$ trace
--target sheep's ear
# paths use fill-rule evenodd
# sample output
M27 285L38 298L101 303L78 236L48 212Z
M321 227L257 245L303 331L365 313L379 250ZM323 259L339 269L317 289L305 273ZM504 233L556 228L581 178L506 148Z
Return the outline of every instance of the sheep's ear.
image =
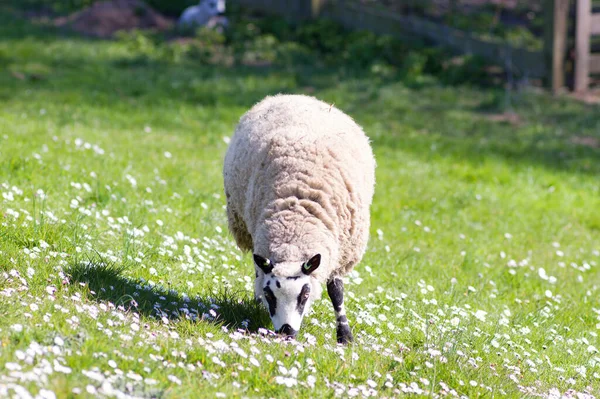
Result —
M314 256L308 261L302 265L302 271L305 275L309 275L312 273L319 267L321 259L321 256L322 255L318 254Z
M266 274L268 274L272 272L273 266L270 260L260 256L261 255L254 254L253 256L255 264Z

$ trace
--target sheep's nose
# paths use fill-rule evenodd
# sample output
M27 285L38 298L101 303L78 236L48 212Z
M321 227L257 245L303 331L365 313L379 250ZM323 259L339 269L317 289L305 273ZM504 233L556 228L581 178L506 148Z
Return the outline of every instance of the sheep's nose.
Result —
M298 332L299 331L294 330L289 324L284 324L277 332L277 333L285 335L292 338L296 336Z

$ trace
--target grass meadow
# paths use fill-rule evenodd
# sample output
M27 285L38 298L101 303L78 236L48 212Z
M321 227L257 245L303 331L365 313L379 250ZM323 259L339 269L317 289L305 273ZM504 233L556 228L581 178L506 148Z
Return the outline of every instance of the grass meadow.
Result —
M5 9L0 18L0 397L41 398L102 397L130 398L261 397L498 397L591 398L600 396L600 108L519 86L514 88L445 79L418 68L426 47L409 51L402 67L380 63L351 68L346 54L332 54L344 62L322 61L314 50L268 36L240 36L234 44L204 37L225 53L221 58L140 34L107 41L84 38L29 23ZM356 342L348 347L336 345L333 309L326 294L307 317L297 340L285 341L272 334L268 314L252 300L253 272L251 257L238 251L227 229L222 184L222 159L239 116L267 94L309 93L350 114L371 137L378 164L369 248L361 264L346 279L346 307Z

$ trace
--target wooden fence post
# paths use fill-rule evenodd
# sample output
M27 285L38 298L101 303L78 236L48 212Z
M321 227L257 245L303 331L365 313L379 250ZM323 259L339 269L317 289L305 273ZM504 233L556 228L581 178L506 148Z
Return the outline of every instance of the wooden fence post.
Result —
M567 39L568 19L570 0L545 0L544 7L545 28L544 47L547 75L546 73L547 85L555 93L564 87L565 83L565 59L567 47Z
M302 19L313 19L317 18L320 14L323 8L327 2L327 0L296 0L299 1L300 17Z
M576 27L575 62L574 91L579 93L587 91L589 84L590 62L590 48L591 26L592 7L591 0L577 0Z

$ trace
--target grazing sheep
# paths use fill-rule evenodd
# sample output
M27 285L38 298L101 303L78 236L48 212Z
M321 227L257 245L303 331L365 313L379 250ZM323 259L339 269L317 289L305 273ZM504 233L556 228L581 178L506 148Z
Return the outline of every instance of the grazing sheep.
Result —
M296 336L303 318L314 300L321 297L321 284L325 283L336 314L338 343L348 343L353 339L343 305L343 277L360 261L366 249L370 223L369 209L372 201L375 179L375 162L368 139L360 127L348 116L334 107L311 97L299 95L279 95L266 98L249 110L240 120L225 157L224 168L224 180L229 228L242 251L253 251L256 272L255 295L268 308L275 330L288 336Z

